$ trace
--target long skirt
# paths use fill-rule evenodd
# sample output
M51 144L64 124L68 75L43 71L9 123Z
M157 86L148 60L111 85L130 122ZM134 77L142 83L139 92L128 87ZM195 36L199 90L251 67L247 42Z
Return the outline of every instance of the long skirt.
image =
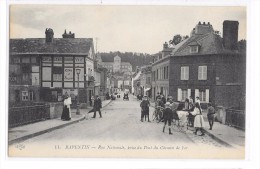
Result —
M71 120L70 113L70 111L68 107L66 106L64 106L63 108L62 117L61 115L61 120Z
M203 115L196 115L194 121L194 127L199 128L205 127L204 118L203 120Z

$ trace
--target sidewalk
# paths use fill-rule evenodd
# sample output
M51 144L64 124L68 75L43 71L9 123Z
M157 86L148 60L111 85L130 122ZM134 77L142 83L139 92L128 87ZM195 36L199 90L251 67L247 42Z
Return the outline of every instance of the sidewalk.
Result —
M90 109L92 109L92 107L90 107L86 109L80 109L80 115L76 115L76 109L72 109L72 119L69 121L63 121L59 118L42 121L17 127L16 127L9 129L8 134L8 143L11 144L28 139L45 133L73 124L85 119L85 116ZM107 106L111 101L112 100L104 100L106 101L102 101L102 104L103 108Z
M231 147L238 148L245 147L245 131L226 125L222 124L219 122L214 122L213 129L214 130L209 130L209 124L207 118L207 113L205 109L203 112L203 114L205 122L205 127L204 129L205 133L215 140L222 144L228 146L226 147ZM154 102L150 102L151 106L154 107L155 105L155 103Z
M222 124L219 122L214 122L213 129L214 130L209 130L209 125L206 112L203 112L203 114L205 122L205 126L204 130L209 136L223 144L227 145L226 146L238 148L246 146L245 145L245 131L226 125Z

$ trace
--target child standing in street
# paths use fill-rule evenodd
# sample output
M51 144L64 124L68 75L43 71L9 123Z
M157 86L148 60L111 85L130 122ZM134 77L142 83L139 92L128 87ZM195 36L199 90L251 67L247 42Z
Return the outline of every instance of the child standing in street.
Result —
M209 131L210 129L211 131L214 123L214 118L215 110L211 103L208 103L208 109L207 116L210 128L209 127Z

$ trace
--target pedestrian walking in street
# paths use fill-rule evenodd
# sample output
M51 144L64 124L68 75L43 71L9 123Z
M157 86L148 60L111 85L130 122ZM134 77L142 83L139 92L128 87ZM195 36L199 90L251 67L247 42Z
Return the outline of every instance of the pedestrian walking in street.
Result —
M68 121L71 120L71 111L70 106L72 102L71 101L71 97L67 94L69 93L65 93L65 96L63 109L61 119L62 120Z
M213 130L212 129L214 123L214 119L215 115L214 117L215 111L215 110L211 103L208 103L208 105L207 116L210 127L209 130Z
M96 118L96 111L100 112L99 113L100 118L102 118L101 110L102 106L102 102L98 95L97 95L95 100L94 101L94 114L92 118Z
M165 132L165 128L168 122L169 134L170 135L172 135L171 128L171 122L173 118L173 112L171 108L170 107L170 102L166 102L164 111L163 112L163 117L164 121L163 132Z
M141 121L142 123L145 116L148 117L148 122L150 122L149 117L149 109L150 103L146 95L143 97L143 99L140 104L141 110Z
M201 109L202 108L198 105L200 104L196 102L195 105L194 111L190 113L195 116L194 123L195 130L194 134L197 135L197 133L200 129L201 132L201 135L199 136L201 136L205 135L203 129L204 125L205 126L203 117Z

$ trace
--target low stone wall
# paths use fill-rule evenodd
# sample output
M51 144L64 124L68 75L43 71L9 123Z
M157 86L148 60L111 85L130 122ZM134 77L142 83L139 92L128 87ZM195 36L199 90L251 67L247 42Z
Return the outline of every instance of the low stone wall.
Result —
M63 102L56 102L52 103L46 103L50 105L50 119L58 118L61 117L63 109Z

